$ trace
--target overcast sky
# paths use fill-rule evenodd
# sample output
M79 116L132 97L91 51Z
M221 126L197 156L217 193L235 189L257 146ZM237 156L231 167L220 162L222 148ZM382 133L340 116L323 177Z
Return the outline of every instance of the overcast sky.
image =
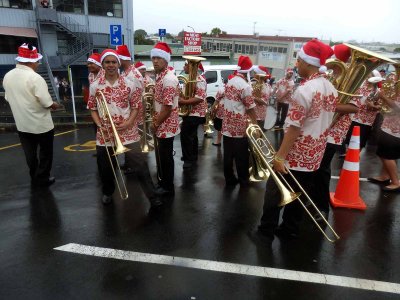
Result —
M381 0L377 1L365 0L337 0L333 1L313 0L296 1L290 0L261 1L205 0L198 1L180 0L165 1L157 0L134 0L134 30L143 29L149 33L157 33L159 28L165 28L168 33L176 34L182 30L191 31L187 26L193 27L196 32L210 32L212 28L217 27L231 34L252 34L255 21L255 31L262 35L282 35L316 37L326 40L341 41L356 40L360 42L375 42L400 43L400 0Z

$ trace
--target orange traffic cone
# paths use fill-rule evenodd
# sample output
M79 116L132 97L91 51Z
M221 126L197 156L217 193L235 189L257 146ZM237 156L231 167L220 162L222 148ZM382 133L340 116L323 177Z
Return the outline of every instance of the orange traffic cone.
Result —
M360 142L360 126L354 126L348 150L346 154L345 160L336 189L336 193L330 193L331 195L330 202L333 207L341 207L352 208L362 210L366 210L366 205L359 195L359 164Z

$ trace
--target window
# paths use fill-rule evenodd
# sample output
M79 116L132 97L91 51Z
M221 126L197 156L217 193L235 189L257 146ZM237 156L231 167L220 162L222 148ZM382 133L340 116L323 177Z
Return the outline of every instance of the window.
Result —
M249 45L245 45L245 54L249 54L250 46Z
M90 15L96 15L103 16L116 17L123 18L122 0L88 0L88 10Z
M215 71L207 71L206 73L205 71L205 76L207 84L213 83L217 82L217 72Z
M250 54L254 54L254 46L252 45L250 45L250 49L249 52Z
M37 39L35 38L29 38L16 36L0 35L0 54L14 54L18 53L18 47L24 43L30 43L36 47L37 47Z
M277 47L273 47L272 50L272 52L276 53L277 51Z
M285 53L287 53L287 48L283 48L283 53L287 54Z
M0 7L16 8L23 9L32 9L32 6L31 1L23 0L0 0Z
M83 14L84 12L84 2L80 0L53 0L53 6L57 11L66 12L79 13Z
M297 58L297 52L295 50L293 53L293 58Z
M234 73L234 70L221 70L221 76L223 80L224 84L228 79L228 76Z

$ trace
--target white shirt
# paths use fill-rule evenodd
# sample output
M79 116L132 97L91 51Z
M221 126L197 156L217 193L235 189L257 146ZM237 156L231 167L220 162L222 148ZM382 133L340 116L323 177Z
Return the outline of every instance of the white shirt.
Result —
M23 132L38 134L47 132L53 129L54 127L49 107L54 103L48 91L48 87L45 80L31 68L25 65L17 64L15 69L8 72L4 77L3 84L5 91L5 99L9 102L16 124L17 130Z

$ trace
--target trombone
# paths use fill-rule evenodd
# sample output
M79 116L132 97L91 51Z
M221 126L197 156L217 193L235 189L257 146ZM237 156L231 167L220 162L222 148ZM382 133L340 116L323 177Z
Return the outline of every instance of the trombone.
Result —
M130 150L123 145L120 139L113 120L108 108L106 99L104 95L101 91L97 91L95 95L97 106L99 116L102 122L102 126L105 126L105 131L101 126L99 129L102 138L105 144L105 146L108 157L120 196L124 200L128 198L128 193L123 174L120 167L117 159L117 155L124 153ZM111 154L109 149L106 144L108 140L111 145L113 153ZM117 171L113 163L111 155L115 157L117 167ZM118 181L117 172L118 172L120 176L121 182L121 186ZM109 125L111 126L111 132L109 127Z
M263 172L270 174L281 192L281 200L278 206L284 206L295 200L298 200L317 227L329 242L334 242L340 239L340 238L303 188L287 167L286 170L297 186L297 187L302 192L295 192L292 186L290 186L282 174L275 172L272 167L271 164L275 156L276 152L269 140L266 137L261 129L258 125L250 124L245 131L250 143L250 148L256 158L258 162L263 165L258 168L266 170ZM309 208L314 208L316 212L321 218L323 222L330 230L334 237L330 238L325 232L318 222L314 217ZM310 205L304 203L300 197L303 193Z

